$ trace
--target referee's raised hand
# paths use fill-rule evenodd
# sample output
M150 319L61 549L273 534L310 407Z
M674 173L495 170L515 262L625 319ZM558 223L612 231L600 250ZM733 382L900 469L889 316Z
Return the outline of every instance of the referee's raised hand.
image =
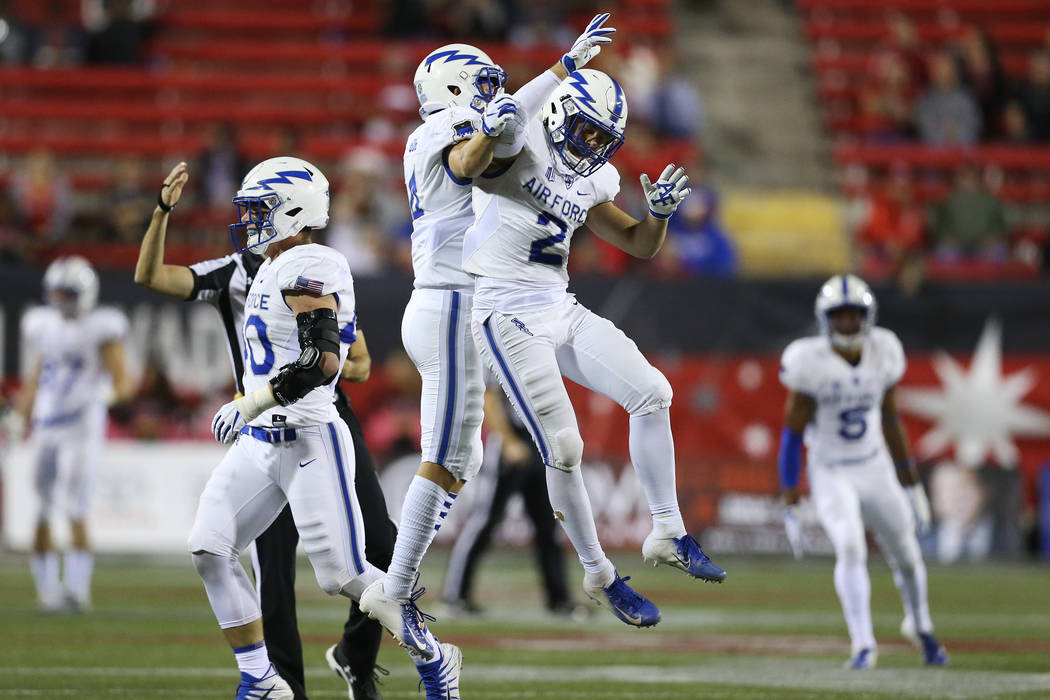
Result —
M183 188L188 179L187 162L179 162L172 170L165 179L158 196L158 205L166 212L175 207L181 196Z

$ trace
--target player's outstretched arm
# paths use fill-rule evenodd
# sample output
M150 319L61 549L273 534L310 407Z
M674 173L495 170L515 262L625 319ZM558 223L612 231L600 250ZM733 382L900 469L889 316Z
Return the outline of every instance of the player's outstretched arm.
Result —
M169 265L164 263L164 253L167 223L171 209L177 205L188 177L186 162L180 162L166 177L158 195L158 203L153 212L149 226L140 246L140 250L135 270L135 282L155 291L183 300L187 300L193 292L194 285L192 271L186 266Z
M894 384L885 391L881 408L882 427L887 447L896 466L897 477L904 489L915 518L917 530L921 533L926 532L932 524L932 516L929 502L919 478L915 462L911 455L906 431L897 410Z
M667 221L684 198L689 195L688 180L683 168L677 167L672 163L666 167L655 185L651 183L647 175L641 174L641 182L649 207L649 215L642 221L636 220L610 202L606 202L591 208L586 221L587 226L599 237L635 257L645 259L653 258L662 247L666 237Z
M342 367L340 379L355 383L363 383L369 379L372 362L367 346L363 330L357 329L356 334L356 340L350 345L347 358Z
M125 358L125 346L123 341L117 340L111 340L102 344L100 348L100 357L104 368L111 378L114 392L113 403L121 403L130 399L135 391L135 385L126 369Z

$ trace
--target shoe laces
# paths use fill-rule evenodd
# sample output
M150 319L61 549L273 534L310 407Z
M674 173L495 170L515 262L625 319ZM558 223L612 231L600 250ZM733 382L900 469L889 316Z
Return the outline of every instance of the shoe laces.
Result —
M414 588L410 595L409 599L402 604L402 613L406 623L413 625L420 634L422 636L426 626L426 621L435 621L435 617L423 612L415 602L425 594L426 588L418 585L420 574L417 572L415 580L413 583Z
M698 542L693 535L687 534L682 537L676 539L678 550L686 562L693 562L706 563L711 561L707 555L702 550Z
M614 582L604 589L611 602L619 609L628 614L633 616L639 614L640 608L648 602L648 601L625 583L631 579L630 575L622 578L618 576L614 580Z

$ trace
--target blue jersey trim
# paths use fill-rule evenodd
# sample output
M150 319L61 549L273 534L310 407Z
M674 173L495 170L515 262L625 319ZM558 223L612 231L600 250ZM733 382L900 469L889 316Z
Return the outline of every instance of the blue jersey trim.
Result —
M472 184L472 178L461 179L457 178L450 169L448 155L450 150L445 148L442 152L442 164L446 173L453 182L458 185L464 186Z

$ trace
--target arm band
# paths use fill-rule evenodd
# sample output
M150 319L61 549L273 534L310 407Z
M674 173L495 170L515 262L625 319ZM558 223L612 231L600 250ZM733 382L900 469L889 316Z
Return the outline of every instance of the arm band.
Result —
M780 448L778 458L780 480L782 488L794 488L798 486L801 468L801 456L802 434L792 431L789 427L785 426L782 431Z
M909 471L916 466L916 462L914 458L907 458L907 459L898 461L895 463L897 472L905 471Z

